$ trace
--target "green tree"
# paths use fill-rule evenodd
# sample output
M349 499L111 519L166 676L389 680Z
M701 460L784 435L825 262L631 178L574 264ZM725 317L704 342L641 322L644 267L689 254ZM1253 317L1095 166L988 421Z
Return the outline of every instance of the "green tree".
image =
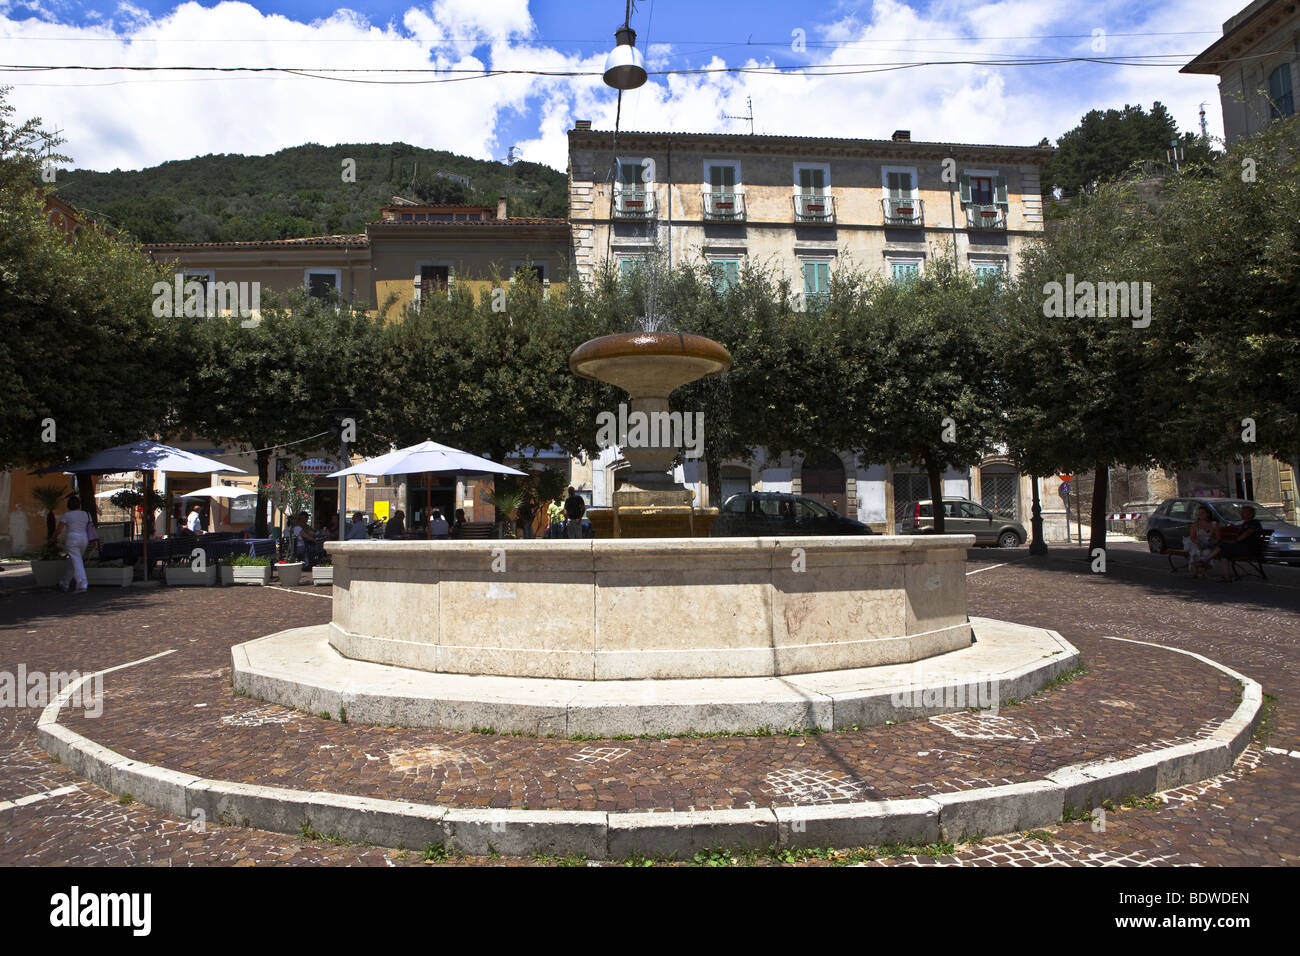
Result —
M846 312L842 340L846 358L841 364L858 370L849 380L841 411L850 430L846 444L865 461L909 461L924 467L929 481L936 533L944 532L942 476L947 469L968 469L992 450L1002 427L1002 399L993 340L1005 296L998 283L955 266L951 259L937 254L923 273L903 281L877 276L862 278L844 288L842 303L833 293L830 308Z
M94 228L82 230L71 243L46 220L38 186L41 157L34 149L45 140L36 119L15 127L0 90L0 312L5 322L5 335L0 340L0 467L30 465L89 454L101 448L165 431L180 382L176 370L175 323L152 315L153 287L164 271L150 265L138 249Z
M1154 206L1142 197L1152 184L1106 184L1084 200L1074 214L1023 254L1012 306L999 330L1000 380L1006 391L1004 433L1010 456L1032 475L1050 474L1053 468L1094 475L1089 549L1105 548L1108 466L1146 467L1186 460L1203 441L1198 400L1188 384L1186 356L1171 346L1167 303L1156 273L1157 252L1153 237ZM1123 283L1129 300L1129 315L1102 314L1100 283Z
M1179 134L1176 123L1162 103L1156 101L1149 114L1139 105L1126 105L1123 109L1093 110L1083 116L1078 126L1062 135L1057 141L1057 151L1044 167L1042 178L1042 191L1045 199L1050 199L1057 187L1069 198L1080 190L1090 191L1099 183L1118 178L1135 163L1150 159L1165 160L1166 151L1175 143L1183 148L1188 162L1203 162L1210 158L1210 144L1190 133Z
M260 321L218 316L185 320L186 390L180 404L179 420L188 431L220 441L246 444L256 452L259 491L256 529L259 536L266 534L265 493L273 454L338 453L328 433L334 409L350 409L358 420L353 450L369 455L387 450L385 441L375 433L373 424L383 360L380 348L379 320L337 301L320 300L297 289L282 300L265 295Z
M1211 459L1263 453L1289 460L1300 475L1300 405L1296 390L1300 377L1300 120L1294 117L1271 124L1255 136L1235 143L1219 161L1166 178L1160 191L1151 268L1163 319L1152 328L1161 337L1161 350L1176 357L1178 373L1191 388L1190 404L1199 411L1199 435L1190 443Z

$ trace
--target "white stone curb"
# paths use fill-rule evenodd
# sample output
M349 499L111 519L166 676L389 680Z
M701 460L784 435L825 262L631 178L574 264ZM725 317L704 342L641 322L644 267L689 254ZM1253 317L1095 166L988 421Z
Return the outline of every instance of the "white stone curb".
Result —
M37 728L38 743L46 751L111 794L127 795L176 817L295 834L305 829L358 842L420 850L432 843L465 855L552 853L605 861L634 855L684 857L710 847L845 847L897 843L928 844L942 837L954 842L979 834L985 836L1055 825L1066 808L1091 809L1103 800L1162 791L1226 772L1245 748L1262 711L1261 685L1201 655L1148 642L1130 641L1194 657L1243 683L1242 699L1233 714L1208 737L1130 758L1065 766L1036 781L909 799L830 805L699 811L619 812L451 808L325 792L304 791L200 778L126 758L57 723L59 711L91 673L65 691L42 712Z

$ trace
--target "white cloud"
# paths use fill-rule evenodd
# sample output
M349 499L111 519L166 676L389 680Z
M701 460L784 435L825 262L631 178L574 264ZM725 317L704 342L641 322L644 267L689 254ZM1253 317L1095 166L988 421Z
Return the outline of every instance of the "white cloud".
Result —
M1082 35L1077 41L1052 41L1051 50L1089 56L1091 30L1106 29L1109 55L1172 52L1188 54L1165 67L1068 66L1007 67L973 64L896 70L835 77L713 73L659 77L623 99L624 128L688 131L748 131L748 123L722 118L746 113L746 96L753 96L757 132L882 138L904 127L918 140L1026 144L1069 130L1087 110L1162 99L1185 129L1195 128L1197 103L1207 100L1211 133L1222 131L1214 78L1179 76L1176 69L1211 42L1209 36L1156 36L1161 32L1215 29L1243 0L1178 0L1136 11L1131 3L1107 0L1082 12L1069 0L995 0L974 5L943 0L918 11L897 0L835 8L823 23L804 23L809 42L831 40L850 45L808 47L807 63L841 67L865 63L1038 54L1050 45L1042 40L908 42L915 37ZM418 74L388 74L386 84L370 83L384 74L348 74L349 82L279 74L58 73L8 75L19 116L37 115L66 131L66 151L84 168L134 168L211 152L261 154L305 142L406 142L486 158L505 154L504 123L528 159L565 169L568 130L576 119L592 119L596 128L613 128L616 98L597 77L502 76L445 83L420 83ZM159 17L124 1L107 22L79 27L5 16L19 4L0 0L0 47L6 62L156 65L272 65L284 67L523 69L599 73L606 51L580 56L549 47L539 37L526 0L440 0L406 9L394 22L379 27L348 8L306 24L235 1L206 8L190 1ZM653 65L681 66L680 51L658 42L651 49ZM710 66L771 65L772 60L727 63L715 56Z

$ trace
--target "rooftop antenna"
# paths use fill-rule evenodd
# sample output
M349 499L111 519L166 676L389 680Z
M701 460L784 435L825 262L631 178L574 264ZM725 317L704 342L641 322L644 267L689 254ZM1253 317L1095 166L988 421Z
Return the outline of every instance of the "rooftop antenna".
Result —
M752 96L747 96L747 103L748 111L746 115L733 115L723 114L723 118L730 119L747 120L750 125L750 134L754 135L754 120L752 102Z

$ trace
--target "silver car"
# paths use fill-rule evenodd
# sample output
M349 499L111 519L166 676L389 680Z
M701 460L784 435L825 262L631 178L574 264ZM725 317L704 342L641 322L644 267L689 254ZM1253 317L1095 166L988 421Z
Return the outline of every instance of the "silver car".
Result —
M945 534L974 534L977 545L1016 547L1027 541L1028 534L1024 526L1013 517L995 514L974 501L961 498L944 498ZM903 519L896 524L897 534L921 534L934 533L934 521L931 500L909 502L905 507Z

